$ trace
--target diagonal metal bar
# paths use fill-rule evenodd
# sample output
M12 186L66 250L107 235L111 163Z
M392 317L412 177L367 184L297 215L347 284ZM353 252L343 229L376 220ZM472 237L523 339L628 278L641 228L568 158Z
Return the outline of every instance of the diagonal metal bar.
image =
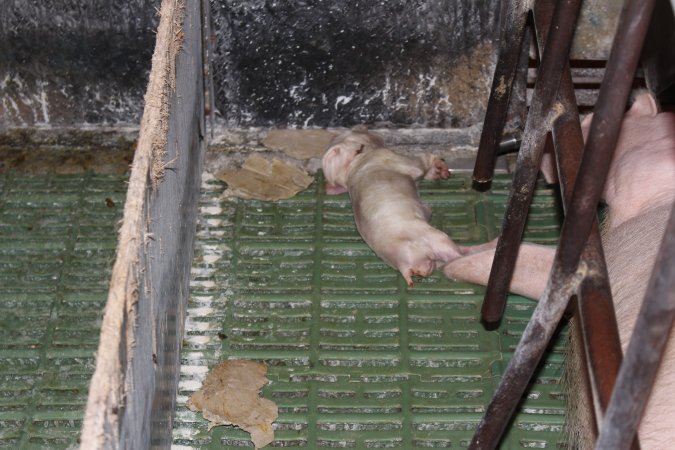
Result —
M521 53L521 49L526 32L526 25L529 8L528 2L520 1L509 1L503 15L499 54L480 141L473 176L474 182L480 185L489 185L493 177L495 161L507 116L511 94L518 69L518 63Z
M536 307L484 417L480 423L471 445L472 449L495 448L542 356L550 339L568 304L569 298L588 269L584 264L578 264L588 236L596 219L595 210L602 191L617 140L623 114L654 4L653 0L626 0L608 62L604 80L596 106L596 114L592 123L571 202L562 229L560 242L546 290ZM557 17L559 2L553 17ZM551 40L557 30L553 27Z
M558 89L563 72L568 66L568 58L581 0L560 0L556 5L553 21L556 25L548 37L546 45L546 50L543 54L526 124L508 204L496 250L481 312L483 321L488 325L497 324L502 318L508 291L534 191L548 132L556 115L555 109Z
M674 204L659 253L653 271L643 305L638 316L634 329L616 385L616 390L612 397L601 427L600 435L595 448L599 450L620 450L629 448L626 444L635 436L640 418L644 410L675 320L675 206Z
M596 218L595 211L601 195L618 138L622 120L649 22L654 5L654 0L626 0L619 21L596 106L572 199L571 205L565 219L561 233L560 262L567 272L574 270L585 245L585 239L574 239L580 236L588 236Z
M583 275L580 273L562 274L557 266L558 271L551 274L546 290L536 308L523 334L516 350L484 415L479 424L469 448L473 450L496 449L503 434L529 382L554 331L548 324L558 323L565 311L570 297L574 294L576 287Z
M587 358L589 373L584 373L597 395L600 411L604 412L607 408L622 359L622 353L617 323L597 220L594 224L581 258L589 270L579 289L577 306L584 352ZM573 189L583 152L583 139L570 68L566 63L559 88L558 97L565 112L553 123L552 134L559 175L564 210L566 210L571 200ZM533 12L539 49L542 53L549 31L555 0L540 0L534 4ZM636 441L635 450L640 447Z

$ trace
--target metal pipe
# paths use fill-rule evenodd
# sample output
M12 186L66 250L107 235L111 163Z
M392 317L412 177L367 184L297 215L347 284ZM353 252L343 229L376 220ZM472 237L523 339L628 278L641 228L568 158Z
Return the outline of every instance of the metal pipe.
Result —
M569 388L572 384L568 384L568 394L566 409L567 414L570 418L566 424L567 428L575 431L578 423L580 427L584 427L591 434L587 437L593 442L597 441L599 423L594 406L594 399L592 383L592 370L590 366L591 362L584 345L579 348L572 348L566 355L566 366L565 370L571 376L577 377L584 376L586 383L578 383L578 388L574 382L574 392ZM583 323L577 319L576 326L570 326L570 341L584 342L584 336ZM585 406L589 406L590 423L581 423L578 410ZM578 296L574 296L569 300L572 304L570 308L574 308L575 314L579 314L580 308ZM585 399L590 400L590 405L586 405L582 404L577 406L574 402L581 399ZM586 440L586 436L579 436L579 440ZM576 442L569 442L574 449ZM576 432L569 434L572 436L577 436ZM575 352L579 353L575 358ZM571 373L572 369L576 372ZM571 414L573 411L576 415ZM586 418L581 417L582 420Z
M587 346L586 351L590 359L590 366L599 396L601 411L605 409L609 400L613 384L621 362L622 355L617 324L597 220L595 220L585 248L580 258L589 269L580 287L578 305L582 330ZM559 96L566 113L558 118L553 126L552 132L556 153L563 204L563 210L568 211L583 149L583 140L570 72L568 67L561 81ZM549 2L552 0L541 0L537 5Z
M479 424L469 448L473 450L493 449L497 448L503 434L547 346L556 328L548 325L559 322L565 311L570 298L574 293L583 273L564 274L560 272L560 266L553 266L556 271L552 273L545 291L537 305L495 393L484 415Z
M577 309L583 339L584 351L589 362L589 381L597 395L600 411L604 412L607 408L622 360L622 352L612 297L601 244L599 238L595 238L591 241L590 236L588 244L582 256L583 263L588 269L586 276L579 286ZM597 222L593 229L593 234L598 235Z
M505 306L506 299L535 187L546 139L552 120L556 114L554 107L563 70L568 66L568 57L579 9L580 0L561 0L556 5L553 21L556 25L547 40L546 49L543 55L526 124L507 209L498 241L481 312L483 321L489 326L496 324L501 320Z
M614 392L603 420L599 438L596 444L596 450L620 450L628 448L628 444L635 434L650 393L675 320L675 205L673 205L669 221L654 268L643 304L635 324L634 330L625 355L625 361L620 371Z
M576 266L580 255L587 242L579 236L588 236L596 217L595 211L603 189L620 130L623 115L654 5L654 0L627 0L622 10L617 30L608 61L603 82L599 94L571 204L562 228L560 251L564 271L570 273Z
M570 296L588 268L585 264L578 264L580 255L586 244L586 239L596 219L595 209L598 203L616 142L624 109L653 6L653 0L628 0L622 11L603 83L596 107L596 114L592 125L569 209L563 224L562 235L546 290L536 307L484 417L481 421L470 449L495 448L542 356L556 326L566 309ZM567 1L556 4L554 18L558 17L559 10ZM549 41L558 33L561 27L554 27ZM549 43L543 59L551 48Z
M588 274L580 286L577 303L577 316L580 324L582 349L588 361L588 372L579 375L585 376L597 395L600 411L606 410L622 359L622 353L617 323L598 225L596 219L581 258L589 268ZM565 112L553 123L552 132L559 175L564 210L566 211L570 202L583 151L583 139L571 72L567 63L562 76L558 96ZM555 0L538 0L533 9L540 53L543 49L546 37L549 31ZM639 446L636 442L633 448L637 450Z
M508 2L502 21L502 33L500 39L500 48L484 122L473 174L473 180L481 190L491 182L493 176L495 161L508 111L510 97L517 71L521 48L525 35L527 15L529 10L528 2L502 0Z
M510 135L503 138L503 140L499 144L498 148L497 155L502 155L514 152L519 150L522 140L520 136Z

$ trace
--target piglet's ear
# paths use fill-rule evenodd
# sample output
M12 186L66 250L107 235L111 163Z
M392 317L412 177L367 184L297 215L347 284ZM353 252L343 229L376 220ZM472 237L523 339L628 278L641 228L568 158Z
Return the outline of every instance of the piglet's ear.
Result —
M645 92L638 95L635 100L628 113L632 115L655 116L659 113L659 107L653 95L649 92Z
M344 158L343 152L339 146L333 146L327 150L322 159L322 168L327 184L334 184L336 181L340 167Z
M330 155L330 157L335 157L339 156L342 151L342 149L339 145L335 145L330 148L329 149L324 156L325 157L328 155Z
M322 168L325 176L327 180L332 181L336 173L337 167L341 158L341 148L338 146L333 146L327 150L322 159Z
M324 165L327 161L329 162L334 159L340 156L341 150L340 146L336 145L331 147L324 153L323 157L323 161Z
M342 186L337 180L341 178L341 172L345 171L350 161L347 161L348 154L339 146L333 146L324 154L322 162L322 167L326 181L326 193L329 195L335 195L347 192L346 187Z
M344 165L345 156L340 147L334 146L325 153L322 163L322 167L326 181L325 189L328 195L337 195L348 191L346 188L336 183L338 175L338 173Z

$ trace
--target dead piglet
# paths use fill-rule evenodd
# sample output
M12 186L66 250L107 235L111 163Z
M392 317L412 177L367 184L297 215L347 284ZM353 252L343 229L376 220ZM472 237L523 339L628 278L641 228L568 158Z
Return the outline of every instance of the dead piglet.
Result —
M438 263L445 263L460 256L463 251L447 235L429 224L431 209L419 199L416 182L421 179L446 179L450 176L447 165L440 159L430 154L421 154L415 157L402 156L384 147L383 137L359 127L335 138L323 158L323 170L327 181L326 190L329 195L348 191L351 198L357 228L365 241L377 255L390 265L399 270L411 288L413 284L413 276L426 277L434 271Z

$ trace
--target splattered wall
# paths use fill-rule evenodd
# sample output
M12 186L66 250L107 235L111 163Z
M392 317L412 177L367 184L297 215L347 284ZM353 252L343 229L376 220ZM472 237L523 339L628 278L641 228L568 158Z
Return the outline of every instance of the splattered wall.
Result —
M228 123L254 125L288 124L299 125L349 125L362 122L386 122L432 126L463 126L482 120L482 111L492 72L493 43L498 34L499 1L405 0L392 1L364 0L345 2L330 0L253 1L222 0L213 6L218 50L214 72L219 110Z
M32 1L10 0L3 2L0 17L0 121L13 126L43 124L54 125L138 123L144 106L142 100L146 87L158 19L155 8L159 1L141 0L48 0Z
M218 119L228 127L347 126L362 122L387 126L464 127L482 122L498 44L501 1L495 0L274 0L210 0L216 39L213 64ZM53 0L27 1L11 0L4 2L0 26L0 127L34 125L102 125L133 124L139 122L154 43L159 0ZM607 38L608 9L615 9L619 2L590 1L589 11L590 37L584 40L586 47L601 47Z

